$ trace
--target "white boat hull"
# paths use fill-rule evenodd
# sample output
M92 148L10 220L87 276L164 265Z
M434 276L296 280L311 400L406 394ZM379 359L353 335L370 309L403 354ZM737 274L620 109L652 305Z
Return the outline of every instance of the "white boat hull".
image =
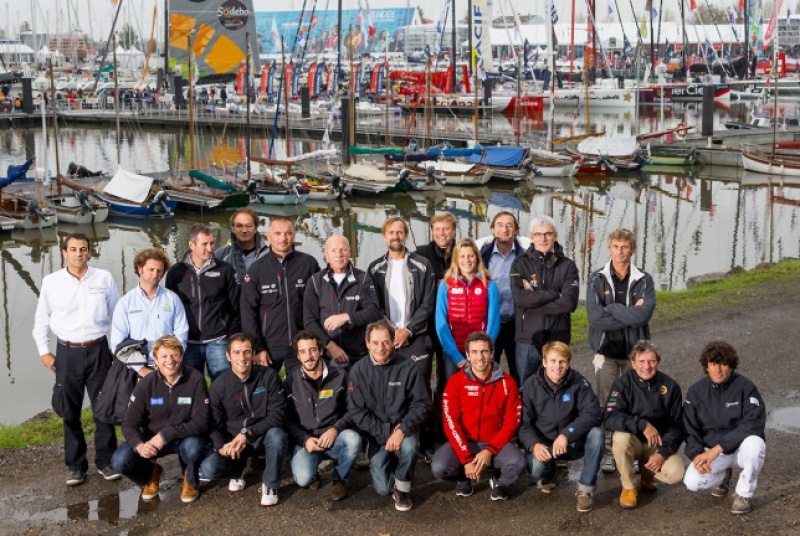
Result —
M760 158L752 157L742 152L742 164L745 170L752 171L763 174L787 176L796 177L800 177L800 164L796 167L773 163L769 162L767 158Z

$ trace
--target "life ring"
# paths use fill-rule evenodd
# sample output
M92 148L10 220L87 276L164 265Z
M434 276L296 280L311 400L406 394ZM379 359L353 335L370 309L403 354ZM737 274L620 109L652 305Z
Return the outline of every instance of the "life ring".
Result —
M683 178L678 178L676 181L676 188L678 191L682 191L685 189L686 185L686 180Z
M678 137L683 138L688 134L689 130L688 125L684 122L680 122L677 126L675 130L675 133Z
M473 102L471 101L467 101L464 106L471 107L473 106Z
M459 101L458 104L459 106L463 107L467 106L467 103L463 101Z

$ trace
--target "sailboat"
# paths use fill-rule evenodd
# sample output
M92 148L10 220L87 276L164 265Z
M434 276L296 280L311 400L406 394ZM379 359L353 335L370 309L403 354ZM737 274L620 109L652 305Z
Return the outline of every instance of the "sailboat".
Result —
M57 221L57 216L50 211L34 196L27 197L22 195L5 193L3 189L16 181L25 179L27 171L33 163L33 158L21 165L8 167L7 177L0 179L0 229L4 230L17 229L28 230L52 227Z

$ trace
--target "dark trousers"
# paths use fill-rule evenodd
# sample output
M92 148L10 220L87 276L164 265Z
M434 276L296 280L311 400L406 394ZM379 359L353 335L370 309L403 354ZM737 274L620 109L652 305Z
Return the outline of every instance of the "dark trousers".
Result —
M526 467L525 458L518 447L512 442L505 445L492 459L492 468L494 469L498 484L505 487L511 486L519 477ZM449 442L438 448L432 460L431 468L433 475L437 478L450 481L463 481L467 480L464 467ZM486 447L487 443L469 442L467 447L474 456Z
M300 363L295 355L292 346L274 346L267 349L271 360L271 366L278 374L285 363L286 369L286 377L290 376L295 371L300 367Z
M86 455L87 446L81 422L81 414L84 398L84 391L87 392L93 409L112 361L112 356L108 346L107 340L104 338L95 345L85 348L71 348L58 343L54 366L55 366L56 383L53 390L52 400L53 408L63 420L65 463L70 470L88 471L88 463ZM99 421L93 417L96 430L94 435L95 451L95 464L100 469L104 469L109 465L117 444L114 425Z
M416 364L419 369L429 397L433 400L433 394L431 385L433 370L433 346L431 338L426 332L410 339L408 346L396 351L401 355L410 359ZM419 446L422 451L432 450L436 443L437 430L435 412L433 411L422 425L420 431Z
M516 359L515 322L515 318L509 320L501 323L500 330L497 338L495 342L494 361L500 364L502 354L505 353L508 373L510 374L519 387L520 385L520 379Z
M186 438L175 440L167 444L158 452L155 459L172 454L178 454L180 464L188 484L195 488L199 487L198 470L209 448L206 437L191 436ZM125 441L113 455L113 468L141 487L147 484L153 474L154 460L143 458Z
M280 474L287 449L287 434L281 427L274 427L269 429L260 437L248 443L240 457L236 459L228 458L214 452L207 456L200 466L199 473L201 480L215 480L223 478L243 478L243 472L246 467L247 459L254 456L263 457L265 461L265 467L261 481L269 488L278 489L280 482Z

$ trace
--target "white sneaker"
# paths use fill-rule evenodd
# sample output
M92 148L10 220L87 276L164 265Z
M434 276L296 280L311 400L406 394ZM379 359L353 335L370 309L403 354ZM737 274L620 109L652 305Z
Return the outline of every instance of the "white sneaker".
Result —
M231 492L240 492L245 488L246 484L244 478L238 479L230 479L228 489Z
M262 484L261 491L261 506L267 507L272 506L278 504L278 498L277 489L269 488Z

